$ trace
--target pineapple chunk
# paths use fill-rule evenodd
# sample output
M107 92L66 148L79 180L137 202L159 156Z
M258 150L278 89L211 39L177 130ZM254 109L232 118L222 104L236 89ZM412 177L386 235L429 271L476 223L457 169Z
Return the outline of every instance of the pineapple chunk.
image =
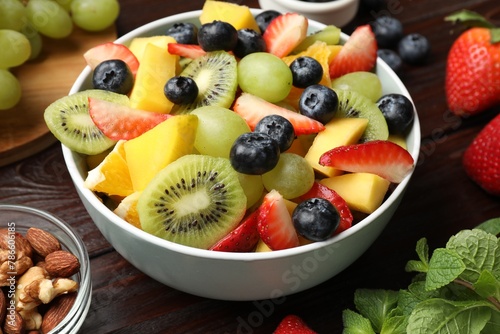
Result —
M194 142L198 121L197 115L180 115L169 118L152 129L135 138L124 143L124 149L134 191L142 191L156 174L170 163L182 156L193 152Z
M206 1L202 9L202 12L199 18L202 24L213 22L215 19L229 23L237 30L248 28L260 32L260 30L249 8L249 7L232 3L219 1Z
M164 93L164 88L165 84L171 77L175 76L178 60L178 56L169 54L168 49L163 48L151 43L147 43L144 49L140 64L136 76L134 86L130 95L131 108L163 113L169 113L174 104L167 99Z
M402 135L396 134L389 134L388 140L400 146L405 149L408 149L406 144L406 140Z
M140 63L142 62L142 57L143 57L146 46L150 43L162 48L168 50L168 43L176 43L176 41L173 37L164 35L159 36L139 37L134 38L131 42L129 47L130 51L134 54Z
M325 125L325 129L316 136L311 146L305 156L305 158L311 165L315 171L327 177L330 177L342 174L343 172L334 168L320 165L319 162L320 156L327 151L339 146L353 144L357 142L364 132L368 123L368 119L358 118L335 118Z
M366 173L350 173L328 178L320 180L320 183L337 192L346 202L350 209L369 214L371 213L380 206L390 185L389 181L374 174Z

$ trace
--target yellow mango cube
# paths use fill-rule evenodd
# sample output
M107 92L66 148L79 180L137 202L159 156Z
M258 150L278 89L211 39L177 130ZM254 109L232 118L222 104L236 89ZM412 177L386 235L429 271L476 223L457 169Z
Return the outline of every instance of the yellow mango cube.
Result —
M173 37L164 35L159 36L139 37L133 38L129 46L130 51L134 54L140 63L141 63L144 53L146 46L150 43L155 45L163 49L168 50L168 43L176 43L176 41Z
M142 191L156 174L170 163L176 160L180 157L193 152L194 141L198 124L198 117L194 115L180 115L169 118L152 129L135 138L124 143L125 154L134 191Z
M305 156L305 158L310 164L316 172L325 176L330 177L342 174L343 172L332 167L319 165L319 160L322 154L338 146L354 144L360 139L365 130L368 123L368 119L358 118L334 118L325 125L325 129L316 136L311 146Z
M176 74L176 69L178 61L178 56L170 54L167 49L163 48L151 43L147 43L144 50L136 76L133 88L130 95L130 102L132 108L155 112L166 113L170 112L174 104L166 98L164 91L164 87L167 81Z
M218 20L230 23L236 30L248 28L260 32L260 29L256 22L254 17L250 11L249 7L232 3L219 1L206 1L202 9L202 12L199 19L200 19L201 24L205 24Z
M370 214L380 206L390 185L389 181L374 174L366 173L349 173L320 180L320 183L337 192L346 202L350 209L368 214Z

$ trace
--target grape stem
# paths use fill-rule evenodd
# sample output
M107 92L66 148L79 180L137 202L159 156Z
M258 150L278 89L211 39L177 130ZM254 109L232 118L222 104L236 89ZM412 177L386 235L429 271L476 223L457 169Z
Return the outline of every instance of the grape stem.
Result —
M455 279L454 282L455 283L459 285L461 285L475 292L475 289L473 285L469 282L459 279ZM496 309L500 311L500 303L496 298L492 296L488 296L486 299L494 305Z

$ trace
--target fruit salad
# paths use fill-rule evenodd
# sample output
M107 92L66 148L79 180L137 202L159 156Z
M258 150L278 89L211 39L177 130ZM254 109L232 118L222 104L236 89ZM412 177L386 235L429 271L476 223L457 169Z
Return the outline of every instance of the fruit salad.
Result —
M164 35L134 38L128 46L109 42L85 52L84 58L92 70L92 88L58 99L45 110L45 120L52 133L71 150L86 155L89 170L85 185L103 199L111 210L130 224L160 238L188 246L216 251L236 252L275 251L326 240L344 231L378 208L392 188L410 174L415 163L406 148L405 138L414 119L413 103L405 96L398 94L382 94L382 84L375 73L377 45L370 25L359 26L344 44L340 44L340 29L331 25L308 36L308 19L300 14L264 11L254 16L248 7L219 1L206 1L198 23L180 22L167 29Z

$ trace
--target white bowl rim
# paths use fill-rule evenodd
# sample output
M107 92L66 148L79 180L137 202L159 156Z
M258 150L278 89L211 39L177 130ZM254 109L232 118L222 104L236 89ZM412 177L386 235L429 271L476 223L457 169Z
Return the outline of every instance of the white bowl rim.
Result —
M269 252L253 252L241 253L212 251L186 246L165 240L150 234L135 227L119 217L103 204L93 192L83 186L84 181L78 171L73 154L77 155L61 143L64 158L71 176L74 180L75 187L86 197L91 205L105 216L112 223L143 240L163 248L189 256L217 260L241 261L249 262L291 257L299 254L311 252L330 246L339 241L350 237L380 216L388 207L402 195L413 174L414 168L374 212L351 227L327 240L288 249ZM158 26L198 17L202 10L195 10L170 16L153 21L137 28L117 39L115 43L124 43L132 37L141 35ZM416 111L413 127L415 145L410 153L414 159L416 167L420 148L420 124ZM400 79L385 62L378 58L376 66L381 67L389 74L392 80L398 83L403 93L411 100L411 97L407 89ZM70 94L76 93L92 70L87 66L77 78L69 93ZM319 28L324 28L325 24L309 19ZM349 36L341 32L341 39L345 41ZM260 9L250 9L254 14L264 11Z
M316 3L314 2L309 2L298 0L266 0L275 2L290 11L295 11L305 13L317 13L325 11L326 12L334 10L339 10L350 6L354 3L359 2L359 0L334 0L327 2Z

